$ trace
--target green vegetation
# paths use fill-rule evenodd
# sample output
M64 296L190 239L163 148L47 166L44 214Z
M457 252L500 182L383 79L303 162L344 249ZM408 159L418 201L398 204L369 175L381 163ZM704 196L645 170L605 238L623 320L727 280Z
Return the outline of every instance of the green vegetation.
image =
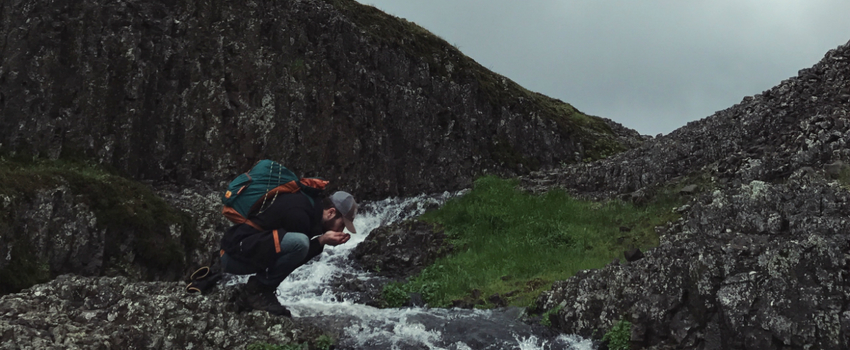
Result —
M386 307L400 307L404 305L408 298L409 292L405 287L404 283L395 282L393 283L389 283L385 285L382 291L382 297Z
M245 350L308 350L308 343L298 344L290 344L280 345L265 343L252 343L247 346Z
M334 339L326 335L320 335L315 341L312 348L308 342L301 343L279 344L281 345L276 344L262 343L261 342L249 344L246 348L246 350L306 350L310 349L323 350L328 350L332 348L335 342Z
M494 306L492 301L479 299L497 294L510 305L530 306L541 291L549 287L553 281L563 280L582 270L602 267L621 255L624 250L634 247L645 248L657 245L658 241L654 228L679 217L671 209L681 203L679 197L664 191L648 204L642 206L616 201L602 203L578 200L557 189L540 196L524 193L516 188L517 181L485 176L476 181L473 190L461 197L449 201L440 209L424 214L420 219L442 224L450 241L455 248L453 253L437 261L406 283L389 284L384 290L384 298L388 306L400 306L410 293L420 293L425 301L433 307L447 307L455 300L463 300L484 308Z
M41 260L33 253L35 249L29 240L24 240L19 244L14 245L11 251L9 263L4 268L0 268L0 295L16 292L35 284L47 282L51 279L50 269L46 262ZM8 237L8 231L3 233L0 237Z
M850 165L842 165L839 171L837 178L837 180L842 188L850 190Z
M328 350L332 348L335 343L335 340L331 337L327 335L321 335L316 339L315 343L315 347L320 350Z
M301 73L305 71L306 69L306 64L303 58L297 58L290 62L290 68L294 75L296 73Z
M107 230L104 258L107 268L117 268L109 263L119 264L123 257L117 256L120 245L130 243L138 261L155 270L165 270L179 268L184 262L184 251L198 245L199 235L192 218L171 207L147 186L107 171L102 168L80 162L57 160L29 159L25 160L0 157L0 202L9 197L11 207L0 218L0 231L4 240L12 249L11 260L7 266L0 270L0 293L13 292L47 280L51 277L47 263L36 256L29 237L12 229L14 207L31 201L38 191L65 186L74 197L74 201L86 204L95 214L98 228ZM182 230L178 240L171 236L171 227L178 227ZM133 241L127 243L128 233L132 233Z
M552 324L550 319L551 315L557 315L557 313L564 307L561 305L559 305L554 308L547 311L542 314L541 317L540 323L545 326L551 328Z
M631 348L630 340L631 336L631 322L621 319L603 336L602 341L608 343L608 349L613 350L627 350Z

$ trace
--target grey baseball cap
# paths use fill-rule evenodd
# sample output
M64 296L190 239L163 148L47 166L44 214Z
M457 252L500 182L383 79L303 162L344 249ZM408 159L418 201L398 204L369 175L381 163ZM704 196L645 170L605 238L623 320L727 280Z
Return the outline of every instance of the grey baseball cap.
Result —
M358 205L351 194L343 191L337 191L330 196L330 199L336 209L342 216L346 229L352 233L357 233L353 224Z

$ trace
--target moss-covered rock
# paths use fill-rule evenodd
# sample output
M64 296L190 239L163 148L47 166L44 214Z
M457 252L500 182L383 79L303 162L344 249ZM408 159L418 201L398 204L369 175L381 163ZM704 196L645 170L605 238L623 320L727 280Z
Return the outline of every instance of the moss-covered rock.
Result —
M23 162L0 158L0 178L3 184L0 195L4 209L0 222L0 254L9 258L0 260L0 293L13 292L47 280L61 273L76 273L86 275L128 275L143 279L175 279L182 275L187 265L186 255L199 248L199 233L192 218L169 205L147 186L92 166L71 162L42 160Z

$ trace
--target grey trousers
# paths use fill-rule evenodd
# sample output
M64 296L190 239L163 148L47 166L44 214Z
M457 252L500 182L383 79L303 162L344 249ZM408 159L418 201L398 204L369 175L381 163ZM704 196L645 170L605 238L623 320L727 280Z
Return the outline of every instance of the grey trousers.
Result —
M268 267L264 270L259 270L255 267L232 258L226 253L221 256L221 263L223 272L242 275L247 274L255 274L261 284L268 286L277 286L298 267L301 266L309 251L309 239L305 234L296 232L287 232L280 240L281 253L274 265Z

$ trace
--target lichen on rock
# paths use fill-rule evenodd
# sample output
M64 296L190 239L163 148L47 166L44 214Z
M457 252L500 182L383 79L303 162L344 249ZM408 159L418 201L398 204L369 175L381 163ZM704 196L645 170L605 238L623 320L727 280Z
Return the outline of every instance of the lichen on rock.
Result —
M91 348L145 348L149 349L230 348L242 348L251 343L264 343L279 344L312 342L325 332L309 322L274 316L262 311L241 312L236 301L239 286L225 287L207 295L186 294L180 282L134 282L124 277L87 277L63 275L48 283L35 286L20 293L0 297L0 349Z

